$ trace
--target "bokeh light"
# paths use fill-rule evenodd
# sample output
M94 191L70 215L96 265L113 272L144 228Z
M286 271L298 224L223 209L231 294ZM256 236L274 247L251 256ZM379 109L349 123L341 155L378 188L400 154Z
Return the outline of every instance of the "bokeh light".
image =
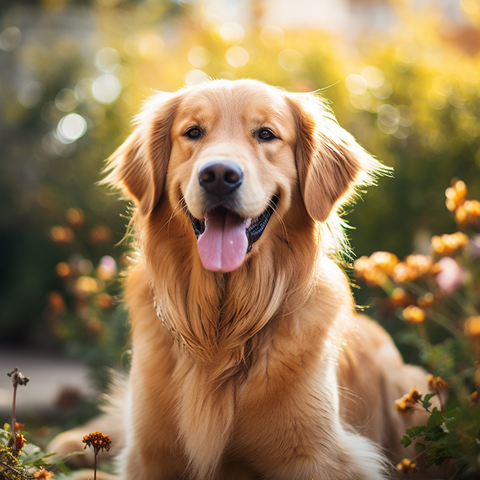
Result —
M262 42L266 47L273 48L279 47L283 45L285 41L285 33L280 27L273 25L268 25L261 30L260 37Z
M99 51L95 57L95 64L98 69L104 72L110 72L114 71L115 67L119 64L121 60L121 56L119 52L113 48L107 47Z
M39 103L42 98L43 92L43 86L37 81L31 81L21 87L18 93L17 98L20 104L26 108L31 108L35 106Z
M0 49L7 52L15 49L21 43L22 39L22 34L19 28L15 26L12 26L7 28L0 33Z
M288 71L293 71L299 68L302 64L302 55L297 51L293 49L288 48L281 51L278 56L278 62L281 67Z
M243 47L235 46L228 49L225 55L225 58L229 65L236 67L242 67L248 63L249 59L249 55L247 51Z
M346 78L345 83L346 87L351 93L359 95L365 93L368 85L366 80L361 75L355 74L351 74Z
M208 80L209 78L207 74L201 70L196 69L192 69L185 75L184 80L185 85L190 86L198 85L199 84L203 82Z
M73 110L77 107L78 103L78 99L74 91L68 88L64 88L56 95L55 100L55 105L60 111L65 112L69 112Z
M81 137L86 133L87 129L87 124L84 118L80 115L74 113L66 116L62 118L58 124L57 131L59 138L62 143L70 143L76 140Z
M120 94L122 89L121 84L119 80L115 75L111 74L105 73L94 80L92 86L92 92L94 99L103 104L109 104L113 102L118 98Z
M226 43L231 44L240 44L243 40L245 36L245 31L243 27L239 24L235 22L225 22L221 27L219 32L221 37Z
M195 46L188 52L188 60L194 67L198 68L202 68L206 66L210 63L211 57L211 53L205 48L201 46Z

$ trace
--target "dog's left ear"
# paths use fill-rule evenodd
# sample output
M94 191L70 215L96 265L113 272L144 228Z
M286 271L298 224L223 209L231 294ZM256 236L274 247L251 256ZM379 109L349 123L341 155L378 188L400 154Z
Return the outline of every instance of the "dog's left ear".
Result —
M376 174L387 173L389 169L378 162L371 156L356 142L354 138L339 125L323 100L312 94L295 93L286 95L286 99L290 106L296 123L297 135L295 155L301 193L308 213L315 220L323 222L327 220L331 212L350 200L356 188L372 184Z

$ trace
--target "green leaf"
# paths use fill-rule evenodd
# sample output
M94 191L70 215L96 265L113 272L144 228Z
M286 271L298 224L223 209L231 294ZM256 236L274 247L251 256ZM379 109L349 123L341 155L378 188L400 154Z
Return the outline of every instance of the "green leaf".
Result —
M422 469L425 470L429 468L434 465L434 460L429 460L431 461L426 462L424 466L423 465Z
M56 463L56 465L60 470L62 473L66 473L70 471L70 469L66 466L64 462L60 462Z
M432 412L431 416L428 418L427 422L427 426L430 428L437 426L440 426L445 420L443 414L435 407Z
M58 465L59 463L63 463L63 460L67 459L72 456L83 455L87 452L84 450L81 451L78 451L72 452L62 456L55 458L51 461L50 465ZM52 454L50 455L56 455L54 454L56 453Z
M426 445L422 443L418 442L416 443L415 444L415 448L417 451L418 452L422 452L426 449Z
M432 393L430 394L426 394L423 399L420 399L419 402L423 407L423 408L427 409L431 406L431 402L429 402L430 399L436 395L436 393Z
M413 438L426 435L425 434L425 427L421 426L417 426L406 430L407 435L411 438Z
M405 447L408 447L412 442L408 436L403 436L403 437L400 443Z
M43 457L45 454L39 447L31 443L27 443L22 451L20 455L20 459L23 464L30 464Z

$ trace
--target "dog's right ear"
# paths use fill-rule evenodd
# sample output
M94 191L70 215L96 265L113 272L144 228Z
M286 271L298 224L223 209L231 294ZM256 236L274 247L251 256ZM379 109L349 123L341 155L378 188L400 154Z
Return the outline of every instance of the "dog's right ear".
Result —
M136 127L134 131L118 149L109 157L105 170L109 175L99 183L113 186L122 190L137 203L139 212L143 215L147 215L151 213L160 199L163 191L171 147L170 131L179 104L181 100L181 94L159 93L147 100L142 111L136 118Z

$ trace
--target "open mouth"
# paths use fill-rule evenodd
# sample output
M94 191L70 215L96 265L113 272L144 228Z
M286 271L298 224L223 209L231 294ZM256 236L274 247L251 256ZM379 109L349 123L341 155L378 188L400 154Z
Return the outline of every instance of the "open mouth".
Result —
M247 253L251 251L253 245L261 236L277 205L279 198L275 195L272 199L267 209L256 219L244 219L234 212L222 206L218 206L208 211L203 220L199 220L189 215L195 234L198 240L198 252L203 265L207 270L229 272L238 268L243 262Z

